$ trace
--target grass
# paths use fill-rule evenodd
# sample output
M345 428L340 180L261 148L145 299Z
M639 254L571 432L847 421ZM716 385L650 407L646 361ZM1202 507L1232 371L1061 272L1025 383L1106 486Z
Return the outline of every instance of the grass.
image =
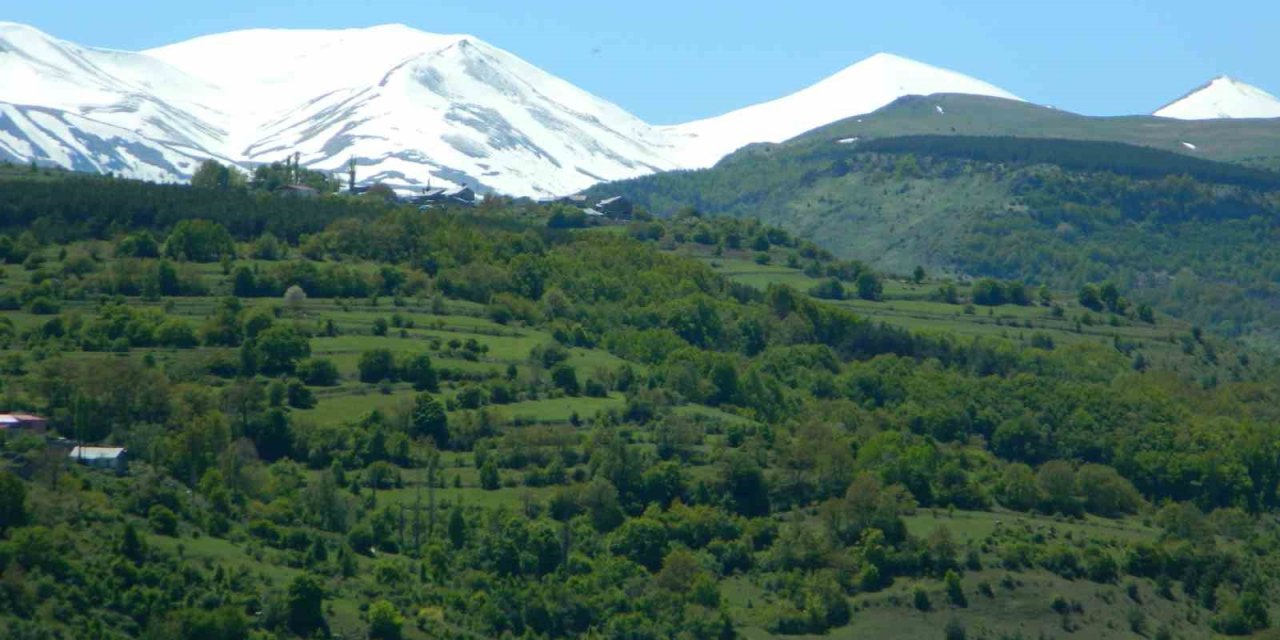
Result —
M1132 609L1140 609L1150 621L1147 632L1154 632L1158 619L1179 637L1208 637L1204 621L1189 614L1196 607L1180 594L1168 599L1158 596L1152 581L1129 578L1120 583L1103 584L1081 579L1069 580L1039 569L1003 570L994 556L982 555L983 568L963 571L961 582L967 605L962 607L949 603L942 580L927 578L899 579L882 591L849 596L853 613L851 623L821 636L794 636L800 638L943 638L946 627L954 621L964 627L969 638L1044 637L1133 638L1129 617ZM1048 539L1085 539L1101 542L1155 539L1156 532L1135 519L1107 520L1093 517L1069 521L1024 514L962 511L934 514L925 510L905 518L910 534L927 539L939 527L947 526L957 544L979 547L999 527L1025 527ZM765 628L780 597L749 574L724 580L721 592L744 637L761 639L773 637ZM929 596L931 608L923 612L914 606L913 591L923 589ZM1058 597L1069 603L1067 614L1056 613L1051 606ZM1130 600L1127 584L1134 583L1140 602Z
M537 400L494 406L494 411L504 416L511 422L561 423L570 421L573 415L577 414L580 418L585 419L605 411L624 408L625 400L621 395L616 393L607 398L567 397Z
M372 387L363 385L332 395L318 395L316 407L306 410L295 410L297 417L305 421L312 421L319 424L342 424L357 420L375 410L387 410L400 404L412 402L414 393L408 385L400 385L390 394L384 394Z
M1172 336L1190 333L1190 326L1167 317L1159 317L1155 326L1122 318L1117 326L1110 326L1108 316L1088 311L1071 298L1060 293L1055 295L1055 303L1063 308L1062 317L1055 316L1052 309L1039 305L1022 306L974 307L931 300L930 296L941 284L935 280L919 284L897 279L885 279L884 298L878 302L854 298L828 302L855 312L871 319L910 330L933 334L968 337L1000 337L1027 344L1037 332L1050 336L1056 344L1066 345L1087 342L1111 346L1118 340L1135 345L1151 358L1165 365L1183 360L1189 368L1196 360L1184 358L1179 344L1168 339ZM715 257L708 254L699 256L716 271L738 282L759 288L771 285L788 285L806 293L821 280L804 275L801 270L782 266L759 265L742 256ZM956 288L961 299L968 297L970 286L960 282ZM1092 325L1077 324L1077 318L1087 314L1094 320Z

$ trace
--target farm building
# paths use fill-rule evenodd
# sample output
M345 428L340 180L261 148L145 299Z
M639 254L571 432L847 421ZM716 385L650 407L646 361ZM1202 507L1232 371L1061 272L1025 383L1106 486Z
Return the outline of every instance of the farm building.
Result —
M475 204L476 193L466 186L453 188L425 188L419 193L408 198L409 202L419 205L448 204L471 206Z
M280 187L277 191L278 194L291 197L302 198L314 198L319 196L320 192L314 188L306 185L298 184L290 184Z
M91 467L112 470L122 474L127 468L127 450L120 447L88 446L83 445L72 448L68 458Z
M42 417L30 414L22 413L11 413L7 414L0 414L0 432L11 433L44 433L47 428L47 420Z
M592 208L597 211L608 217L616 219L626 219L632 217L634 207L632 202L624 196L615 196L597 202Z

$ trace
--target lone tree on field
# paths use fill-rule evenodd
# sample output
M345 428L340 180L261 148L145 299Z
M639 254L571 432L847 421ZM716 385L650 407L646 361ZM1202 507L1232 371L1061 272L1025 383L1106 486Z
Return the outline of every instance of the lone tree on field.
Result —
M298 285L296 284L289 287L286 291L284 295L285 302L295 314L301 313L301 308L307 297L307 293Z

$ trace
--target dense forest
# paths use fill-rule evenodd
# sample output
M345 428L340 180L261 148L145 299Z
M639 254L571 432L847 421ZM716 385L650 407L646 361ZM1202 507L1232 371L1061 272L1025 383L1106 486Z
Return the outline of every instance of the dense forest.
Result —
M0 629L9 638L565 637L688 638L859 633L906 637L1027 637L1079 631L1091 637L1243 635L1269 628L1277 593L1275 509L1280 508L1280 381L1270 360L1127 300L1125 284L1037 289L1020 280L959 283L921 270L898 280L757 221L685 213L669 218L591 224L560 206L493 200L478 209L418 209L341 196L296 201L229 185L206 189L22 172L0 178L2 411L37 413L49 420L50 435L6 429L0 475ZM56 439L127 448L128 468L117 473L80 465ZM923 331L893 315L899 307L934 312L948 323ZM1023 197L1067 186L1046 180Z
M1280 173L1221 162L1216 162L1156 149L1114 142L1012 137L930 136L904 136L870 140L855 144L855 150L870 153L912 154L939 158L959 158L988 163L1005 163L1021 165L1049 164L1073 171L1104 172L1140 179L1186 176L1202 182L1232 185L1265 190L1280 189Z

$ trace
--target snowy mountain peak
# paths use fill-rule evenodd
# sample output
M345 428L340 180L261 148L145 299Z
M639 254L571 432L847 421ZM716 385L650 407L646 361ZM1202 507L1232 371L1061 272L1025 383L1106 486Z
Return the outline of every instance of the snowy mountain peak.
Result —
M789 96L737 110L724 115L668 128L678 147L677 156L683 165L697 167L710 166L726 155L741 147L754 142L780 142L831 122L874 111L905 95L928 95L938 93L958 93L991 96L1015 100L1022 99L1000 88L965 75L888 53L877 53Z
M1156 116L1188 120L1246 118L1280 118L1280 99L1259 88L1224 75L1216 78L1192 92L1154 112Z
M454 184L518 195L547 196L575 192L600 181L623 179L663 170L707 166L747 143L780 141L839 119L872 111L906 94L969 93L1014 98L1008 92L966 76L887 53L876 54L790 96L686 125L655 128L616 106L471 35L429 33L399 23L347 29L251 29L208 35L136 53L86 47L56 39L25 25L0 22L0 159L40 162L159 180L183 180L207 157L246 167L299 154L307 168L337 173L354 157L360 182L384 181L401 187Z
M24 33L37 34L46 37L51 37L40 30L32 26L20 23L5 21L0 21L0 34L13 33Z

